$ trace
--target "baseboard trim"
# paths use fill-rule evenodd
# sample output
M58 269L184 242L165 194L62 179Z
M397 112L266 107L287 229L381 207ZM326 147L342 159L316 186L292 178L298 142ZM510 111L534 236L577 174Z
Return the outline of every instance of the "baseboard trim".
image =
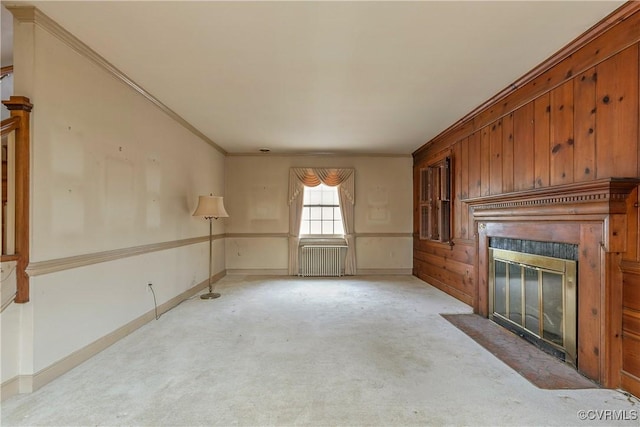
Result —
M29 393L35 391L99 353L146 324L155 319L155 311L151 310L121 327L45 368L33 375L20 375L4 382L1 386L1 396L2 400L20 393ZM162 314L170 310L185 300L195 295L208 286L208 280L204 280L193 287L172 298L158 307L158 315ZM216 282L226 276L228 272L224 270L212 276L212 282Z
M288 276L288 269L227 269L227 275L254 275L277 276Z
M357 269L357 276L366 275L412 275L412 268L401 268L399 269Z
M630 393L639 398L640 398L640 378L623 370L621 372L621 385L622 389Z
M434 278L423 273L419 273L416 275L414 274L417 278L434 287L470 306L473 307L474 303L473 301L473 297L464 293L457 289Z
M1 387L0 396L1 401L3 401L9 397L16 395L20 393L20 388L21 376L16 376L4 382Z

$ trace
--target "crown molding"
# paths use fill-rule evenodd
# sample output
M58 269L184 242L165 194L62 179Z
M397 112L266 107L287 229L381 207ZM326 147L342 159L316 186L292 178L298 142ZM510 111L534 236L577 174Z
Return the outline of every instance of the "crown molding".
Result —
M326 152L322 153L312 152L307 153L303 152L255 153L246 152L244 153L226 153L227 157L259 157L263 158L274 157L316 157L320 158L333 157L343 157L386 158L412 158L412 154L390 153L366 153L346 152L342 153L338 152Z
M199 130L124 73L87 45L52 19L35 7L31 6L17 6L7 5L6 7L13 15L16 20L21 23L33 23L47 31L80 54L94 63L111 75L141 95L166 114L178 123L211 146L222 154L226 156L227 152Z

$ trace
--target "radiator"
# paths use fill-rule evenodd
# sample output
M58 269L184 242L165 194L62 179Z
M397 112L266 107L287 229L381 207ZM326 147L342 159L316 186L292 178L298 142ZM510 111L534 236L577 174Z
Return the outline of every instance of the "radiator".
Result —
M344 262L347 246L327 245L305 245L301 247L300 266L300 276L338 277L343 275L344 267Z

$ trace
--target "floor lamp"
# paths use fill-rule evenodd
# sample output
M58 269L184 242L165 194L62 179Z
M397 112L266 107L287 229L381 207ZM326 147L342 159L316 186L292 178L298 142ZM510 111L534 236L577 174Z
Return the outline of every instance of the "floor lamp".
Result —
M209 292L200 296L201 299L212 299L220 297L222 294L213 292L211 279L212 273L212 219L216 219L229 216L224 207L223 201L223 197L214 196L211 194L208 196L199 196L198 206L193 214L193 216L203 217L209 221L209 267L208 286Z

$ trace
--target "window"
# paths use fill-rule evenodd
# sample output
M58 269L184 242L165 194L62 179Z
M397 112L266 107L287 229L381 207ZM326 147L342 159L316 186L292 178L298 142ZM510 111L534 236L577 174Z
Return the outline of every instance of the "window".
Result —
M344 231L339 202L338 187L332 187L321 184L315 187L304 187L304 198L300 234L303 235L343 235Z
M425 239L446 242L450 241L451 208L450 191L450 157L446 157L438 162L420 170L420 238Z

